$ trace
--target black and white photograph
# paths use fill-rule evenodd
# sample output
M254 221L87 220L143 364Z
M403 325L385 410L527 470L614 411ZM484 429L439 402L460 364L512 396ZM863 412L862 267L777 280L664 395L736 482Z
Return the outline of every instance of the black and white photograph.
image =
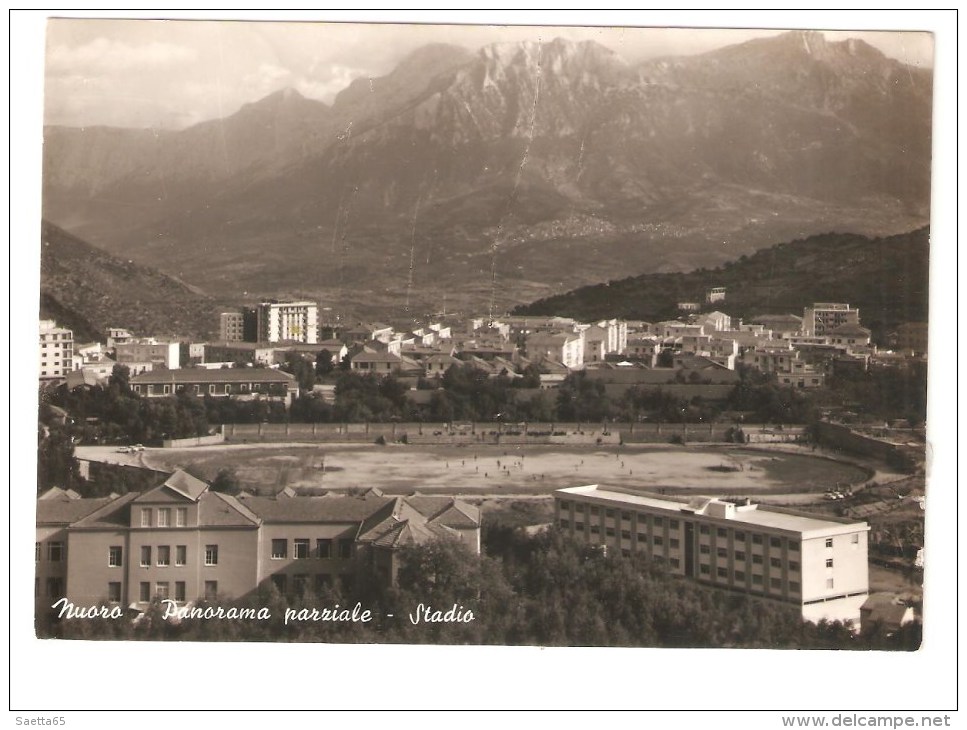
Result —
M697 26L700 15L504 14L496 18L264 13L34 15L43 45L25 168L36 182L37 206L10 210L20 249L12 262L10 315L39 347L39 371L11 412L37 487L10 515L34 514L33 598L22 647L79 672L78 657L102 652L136 669L139 656L187 669L207 655L255 667L274 657L313 657L308 667L348 656L360 681L378 665L398 674L459 674L482 691L435 709L519 706L846 712L853 673L894 672L863 696L945 717L939 693L925 707L913 687L892 698L886 683L921 684L924 653L956 635L949 588L929 563L956 560L956 535L939 531L955 511L955 471L938 484L934 462L949 464L951 447L938 448L937 387L956 393L956 374L936 359L954 360L950 301L938 300L938 259L956 257L956 229L938 223L938 157L935 79L956 74L935 23L854 13L721 13ZM748 696L754 657L767 657L791 677L825 669L829 695ZM634 686L632 674L707 662L719 671L694 685L612 703L601 694ZM557 663L562 674L524 701L473 680L484 657L489 674ZM292 710L370 708L354 694L293 705ZM561 682L583 682L594 673L595 696L560 700ZM221 709L275 708L273 697L247 697ZM394 696L389 706L430 709L432 700ZM26 550L11 550L11 572L30 570ZM102 706L71 694L74 709ZM797 722L775 713L770 727Z

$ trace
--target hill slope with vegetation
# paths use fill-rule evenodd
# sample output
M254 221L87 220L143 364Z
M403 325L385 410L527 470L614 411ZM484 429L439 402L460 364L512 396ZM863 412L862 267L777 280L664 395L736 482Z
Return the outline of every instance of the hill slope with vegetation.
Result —
M702 268L686 273L648 274L581 288L516 308L514 314L570 316L585 321L614 317L655 321L678 316L677 302L688 301L703 303L704 309L714 308L747 319L763 314L802 313L803 307L815 302L847 302L859 308L861 321L878 339L900 322L928 320L929 228L923 228L903 234L882 238L870 238L854 234L824 234L780 244L713 269ZM705 290L719 285L727 288L726 301L704 306Z

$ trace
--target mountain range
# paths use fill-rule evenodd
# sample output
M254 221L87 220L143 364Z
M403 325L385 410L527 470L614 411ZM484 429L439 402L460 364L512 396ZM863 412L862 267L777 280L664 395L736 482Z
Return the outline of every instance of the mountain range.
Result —
M658 59L632 66L601 44L560 40L492 45L474 53L456 46L432 45L415 51L385 77L355 80L328 105L284 89L225 117L176 131L47 127L44 148L44 218L121 258L151 266L220 298L308 295L354 316L402 317L440 310L497 310L630 273L677 271L716 265L774 243L832 230L882 236L922 227L929 219L932 72L899 63L859 40L828 42L820 33L796 31L688 57Z

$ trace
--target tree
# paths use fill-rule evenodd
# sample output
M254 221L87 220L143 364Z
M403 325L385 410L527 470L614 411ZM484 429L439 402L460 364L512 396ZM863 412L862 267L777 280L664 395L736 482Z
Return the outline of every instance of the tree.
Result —
M333 354L327 349L322 349L317 355L315 363L315 371L317 376L327 376L334 370L335 366L333 360Z
M209 486L212 491L230 495L238 495L242 490L236 471L232 468L228 467L219 470Z

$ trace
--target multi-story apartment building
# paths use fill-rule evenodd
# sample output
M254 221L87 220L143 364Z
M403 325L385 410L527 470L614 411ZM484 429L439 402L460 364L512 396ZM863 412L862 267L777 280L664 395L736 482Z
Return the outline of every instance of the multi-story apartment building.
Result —
M316 343L318 338L318 304L307 301L289 301L285 302L263 302L258 306L257 321L257 342L280 342L287 341L307 343Z
M151 370L160 369L174 370L180 368L180 342L163 340L152 338L142 338L131 340L127 342L120 342L115 345L115 358L118 363L129 365L145 363L151 363Z
M832 330L847 324L854 325L859 325L859 310L851 307L848 303L815 303L810 307L805 307L802 324L802 330L805 335L816 336L824 336Z
M591 485L557 490L554 494L556 524L563 531L590 544L651 560L674 573L723 589L795 605L806 620L860 620L860 609L869 592L867 550L868 524L835 517L815 515L717 498L703 498L681 501L622 488Z
M73 370L73 352L74 342L72 330L58 326L54 320L40 320L39 329L40 380L61 379Z
M244 314L240 311L227 311L219 313L219 341L228 343L245 341L244 332Z
M436 538L451 538L480 553L480 516L477 508L447 497L384 497L375 490L363 497L297 497L288 488L275 498L235 497L209 491L207 484L179 470L149 491L99 499L83 499L73 493L52 489L38 499L36 596L38 606L49 606L62 597L85 607L103 602L143 609L156 597L184 604L204 600L243 598L270 580L284 594L297 595L339 580L347 587L364 572L389 583L396 580L400 549Z

